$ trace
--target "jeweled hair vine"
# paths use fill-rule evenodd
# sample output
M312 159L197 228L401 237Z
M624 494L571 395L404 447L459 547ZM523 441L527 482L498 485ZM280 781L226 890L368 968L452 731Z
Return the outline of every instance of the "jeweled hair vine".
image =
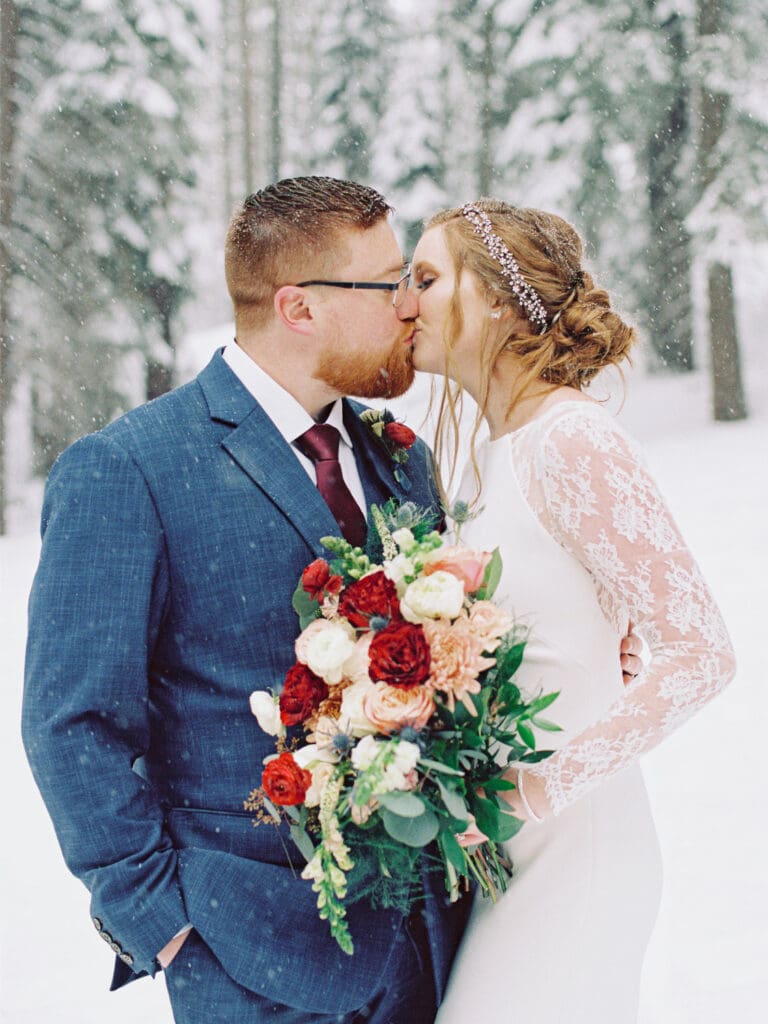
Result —
M525 280L515 257L500 237L495 233L490 219L487 214L472 203L465 203L461 209L462 214L472 225L475 233L481 237L492 258L499 264L501 276L507 281L520 306L531 322L540 327L540 334L545 333L549 327L548 316L542 299L533 287Z

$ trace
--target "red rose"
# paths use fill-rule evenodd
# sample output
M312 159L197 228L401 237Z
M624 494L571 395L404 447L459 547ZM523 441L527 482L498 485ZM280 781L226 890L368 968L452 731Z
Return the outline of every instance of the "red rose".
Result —
M304 800L312 781L311 773L300 766L289 752L284 752L265 766L262 778L262 785L267 796L274 804L282 806L291 806L301 804Z
M422 626L404 622L396 622L378 632L371 642L369 650L369 675L374 682L384 682L392 686L406 689L422 684L429 676L431 660L430 648Z
M284 686L279 699L280 715L282 723L287 726L297 725L306 720L328 696L328 688L325 682L306 666L298 662L289 669L284 682Z
M381 570L349 584L340 597L338 612L354 626L360 628L368 628L371 617L377 616L388 619L400 619L399 603L396 586Z
M384 428L384 436L391 442L405 449L412 447L416 440L416 433L404 424L396 422L388 422Z
M328 563L323 559L317 559L304 569L301 579L302 587L313 600L320 600L324 593L333 594L338 593L342 585L342 578L337 575L331 575Z

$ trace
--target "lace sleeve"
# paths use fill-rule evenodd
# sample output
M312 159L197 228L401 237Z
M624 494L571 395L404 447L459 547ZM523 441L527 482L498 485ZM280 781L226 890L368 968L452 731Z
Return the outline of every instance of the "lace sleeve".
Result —
M733 650L717 606L660 495L633 444L603 409L585 404L556 419L534 443L527 497L542 526L579 560L593 578L603 612L623 636L630 620L647 643L653 656L648 667L632 682L605 715L542 763L523 771L522 780L529 805L540 815L556 814L600 781L616 773L652 747L719 692L732 679L735 669Z

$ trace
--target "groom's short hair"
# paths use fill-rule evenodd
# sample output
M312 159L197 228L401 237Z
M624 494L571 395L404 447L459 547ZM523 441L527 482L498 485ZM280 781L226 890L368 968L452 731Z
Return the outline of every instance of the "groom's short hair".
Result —
M227 232L225 252L225 270L228 289L234 306L236 325L250 328L262 326L271 317L273 293L282 285L326 276L344 255L343 231L368 229L387 216L392 209L381 194L372 188L354 182L319 176L307 176L281 180L248 196L234 213Z

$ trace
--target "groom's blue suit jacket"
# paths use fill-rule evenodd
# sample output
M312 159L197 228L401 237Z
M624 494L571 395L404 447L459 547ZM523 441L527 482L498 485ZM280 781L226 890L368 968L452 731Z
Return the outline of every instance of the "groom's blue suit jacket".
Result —
M320 537L340 532L327 506L281 434L217 353L197 379L77 442L59 458L50 476L44 504L42 557L32 591L23 720L25 747L70 868L91 890L94 925L115 951L125 973L156 972L155 956L176 931L190 921L234 980L278 1002L320 1012L347 1012L362 1005L380 985L395 941L402 941L400 915L356 903L348 914L356 951L353 961L339 950L317 915L311 884L298 878L303 862L289 838L268 824L255 828L242 802L261 780L262 760L275 746L249 712L249 693L278 686L294 660L293 641L299 630L290 599L301 569L322 552ZM406 494L394 477L391 461L359 419L360 406L346 400L344 411L368 504L394 497L426 506L437 502L429 450L417 441L405 467L412 486ZM440 993L462 922L437 892L426 904L426 917Z

